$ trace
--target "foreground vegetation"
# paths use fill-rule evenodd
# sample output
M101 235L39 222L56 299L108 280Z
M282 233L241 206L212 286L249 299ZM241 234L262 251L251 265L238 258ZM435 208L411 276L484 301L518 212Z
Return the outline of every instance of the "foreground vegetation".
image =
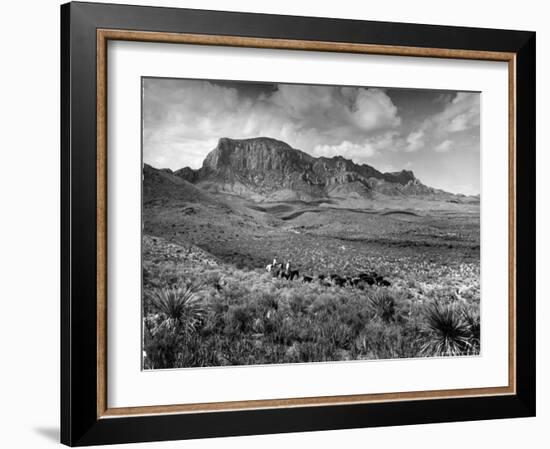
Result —
M328 286L276 279L261 270L239 269L213 259L196 248L168 244L159 239L148 239L145 245L143 318L144 369L375 359L468 355L478 355L480 348L479 287L479 265L460 263L444 265L402 259L386 269L392 276L392 287L366 286L362 288Z

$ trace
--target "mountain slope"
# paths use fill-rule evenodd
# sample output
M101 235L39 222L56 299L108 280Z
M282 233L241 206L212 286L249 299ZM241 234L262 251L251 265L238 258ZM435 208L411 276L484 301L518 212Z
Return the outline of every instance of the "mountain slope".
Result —
M423 185L414 175L412 171L405 170L389 173L383 173L366 164L359 165L341 156L316 158L306 153L291 147L284 142L265 137L241 140L221 138L216 147L206 157L201 168L197 170L186 167L176 171L173 175L196 185L207 191L230 193L256 200L267 200L271 201L294 200L310 201L324 198L353 196L367 199L388 196L404 196L427 197L440 200L451 200L458 196Z
M219 204L218 200L168 169L156 169L144 163L143 170L143 193L144 203L160 201L164 202L170 199L179 200L187 202L206 204Z

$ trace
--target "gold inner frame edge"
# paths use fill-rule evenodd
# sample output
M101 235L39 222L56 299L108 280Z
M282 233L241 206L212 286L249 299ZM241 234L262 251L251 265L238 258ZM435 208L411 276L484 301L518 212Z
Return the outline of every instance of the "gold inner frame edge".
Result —
M97 274L97 418L113 418L126 416L184 413L197 413L280 408L359 404L382 402L511 395L516 393L516 258L515 254L516 236L516 110L516 53L455 49L413 47L319 41L276 39L233 36L154 32L110 29L98 29L96 33L97 129L97 156L96 160L97 180ZM108 408L107 393L107 218L107 44L109 40L240 47L371 54L382 55L497 61L507 62L509 77L509 105L508 109L509 127L509 193L509 240L509 310L508 319L509 336L508 375L509 381L507 386L478 388L348 395L201 403Z

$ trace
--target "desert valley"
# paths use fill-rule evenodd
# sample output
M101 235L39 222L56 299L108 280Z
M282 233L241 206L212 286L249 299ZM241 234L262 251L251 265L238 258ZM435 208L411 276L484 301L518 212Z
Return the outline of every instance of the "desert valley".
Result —
M164 368L298 362L314 362L425 356L472 355L479 354L480 197L453 194L424 185L411 171L384 173L366 164L359 165L340 156L315 158L278 140L262 137L243 140L222 138L197 170L185 167L175 171L147 165L143 166L143 272L144 368ZM283 264L290 263L297 276L291 280L265 269L275 259ZM178 316L186 315L186 321L170 320L170 295L187 298L179 303Z

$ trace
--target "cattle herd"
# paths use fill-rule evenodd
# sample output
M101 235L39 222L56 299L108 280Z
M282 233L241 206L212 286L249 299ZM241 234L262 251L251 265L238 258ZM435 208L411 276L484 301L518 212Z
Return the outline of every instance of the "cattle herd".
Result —
M316 278L312 275L301 275L301 282L308 283L317 282L323 286L329 287L334 286L343 287L347 286L359 288L363 288L367 285L371 286L376 285L386 287L392 285L387 279L373 271L361 273L354 276L343 276L336 274L325 275L320 273ZM278 278L290 280L300 280L300 276L299 270L285 269L282 263L278 264L270 264L266 267L266 271L270 272L274 278Z

